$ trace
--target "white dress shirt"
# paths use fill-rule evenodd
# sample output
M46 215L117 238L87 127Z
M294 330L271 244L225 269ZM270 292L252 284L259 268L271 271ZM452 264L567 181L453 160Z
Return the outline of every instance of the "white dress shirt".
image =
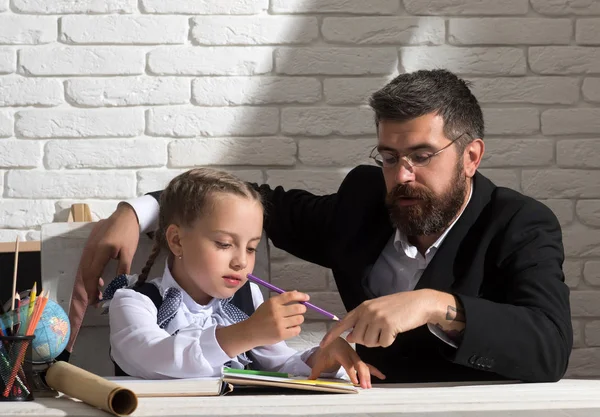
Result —
M124 372L132 376L149 379L186 378L222 375L223 364L230 363L231 367L243 368L237 357L231 358L224 352L216 338L215 331L217 327L231 325L236 322L222 310L221 300L213 299L206 305L197 304L177 283L172 276L166 264L163 276L149 281L157 287L162 296L168 288L178 288L182 293L183 299L175 316L163 330L157 323L157 308L148 297L131 289L118 289L109 305L111 356ZM257 347L251 350L257 369L309 376L311 369L305 362L317 347L299 352L282 343ZM258 308L264 301L261 291L256 284L250 283L254 307ZM341 368L336 372L322 375L338 378L348 379L345 369Z

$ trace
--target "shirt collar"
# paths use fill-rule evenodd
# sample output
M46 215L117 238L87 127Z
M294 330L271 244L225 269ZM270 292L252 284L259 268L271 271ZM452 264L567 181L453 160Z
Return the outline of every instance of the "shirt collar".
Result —
M195 302L189 294L184 290L181 287L176 281L172 275L169 268L168 261L165 261L165 265L162 278L160 283L161 291L162 295L166 289L171 287L176 288L180 290L182 294L182 298L183 302L190 312L196 313L202 310L206 309L206 307L218 302L218 300L214 298L206 305L201 305Z
M394 246L397 252L403 251L407 257L415 259L419 253L417 247L411 244L408 240L407 236L398 229L396 229L394 240ZM446 229L434 243L427 249L426 254L427 255L431 249L438 249L441 245L447 235L459 219L470 201L473 193L473 180L471 180L469 197L468 198L467 203L456 218Z

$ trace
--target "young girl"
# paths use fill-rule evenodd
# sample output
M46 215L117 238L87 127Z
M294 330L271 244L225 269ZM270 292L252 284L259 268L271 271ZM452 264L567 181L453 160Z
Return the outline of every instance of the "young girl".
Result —
M299 353L282 342L299 334L306 307L298 302L308 301L308 295L294 291L275 296L264 302L259 288L245 278L254 269L256 248L262 235L263 210L260 195L246 183L227 173L208 169L194 169L177 176L161 194L159 224L152 253L139 276L121 276L108 286L104 298L109 300L111 357L124 374L148 379L183 378L221 375L223 366L258 369L317 377L322 370L324 376L345 377L344 366L352 381L366 388L370 386L370 372L383 378L380 372L364 363L346 341L340 338L326 349L314 348ZM168 253L162 276L147 282L148 274L158 255L163 249ZM115 289L120 285L129 288Z

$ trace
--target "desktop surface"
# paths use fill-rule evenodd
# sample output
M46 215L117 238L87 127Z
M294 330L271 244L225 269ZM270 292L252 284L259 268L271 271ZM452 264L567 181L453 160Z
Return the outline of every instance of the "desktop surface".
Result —
M415 417L473 417L483 415L490 417L510 416L515 417L594 417L600 416L600 380L563 380L557 383L535 384L496 382L486 383L394 384L379 385L370 390L361 391L358 395L325 394L317 393L299 393L287 390L252 390L216 397L146 398L140 398L138 408L131 416L258 416L265 417L289 415L306 416L350 416L354 415L385 416L397 415ZM32 402L20 403L3 402L0 408L0 416L105 416L110 415L67 397L53 398L39 398Z

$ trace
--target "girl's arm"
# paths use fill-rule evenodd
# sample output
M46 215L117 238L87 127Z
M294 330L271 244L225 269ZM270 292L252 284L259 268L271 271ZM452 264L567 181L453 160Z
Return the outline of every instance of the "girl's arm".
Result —
M182 329L173 337L157 325L157 309L149 298L135 291L122 289L117 291L111 303L109 311L111 355L115 362L129 375L147 379L185 378L221 375L222 365L232 359L222 349L215 336L216 325L201 329L196 324Z

